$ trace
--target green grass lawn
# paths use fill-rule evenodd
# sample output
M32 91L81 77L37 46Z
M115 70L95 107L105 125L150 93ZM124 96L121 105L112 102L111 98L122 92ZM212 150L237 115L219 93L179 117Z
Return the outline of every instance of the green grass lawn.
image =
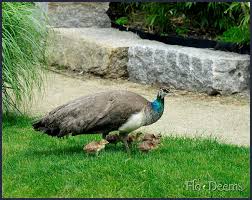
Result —
M14 119L3 120L3 197L117 197L249 197L250 192L249 187L249 148L238 147L230 145L220 144L213 140L191 139L168 137L163 140L163 146L156 150L147 154L140 153L137 149L133 149L132 154L130 158L125 152L122 145L108 145L105 150L98 157L86 155L82 149L83 145L94 139L100 139L100 135L85 135L61 139L53 138L34 131L31 126L31 119L24 117L12 118ZM187 186L186 182L194 180L194 185ZM217 188L215 185L222 184Z

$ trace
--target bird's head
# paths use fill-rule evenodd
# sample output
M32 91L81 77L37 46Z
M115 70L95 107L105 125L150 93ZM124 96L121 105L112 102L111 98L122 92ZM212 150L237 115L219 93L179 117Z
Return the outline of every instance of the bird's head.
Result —
M107 140L103 139L99 142L100 144L101 145L105 145L109 143Z
M164 98L167 94L171 93L169 88L160 88L158 92L157 97L159 99L164 99Z

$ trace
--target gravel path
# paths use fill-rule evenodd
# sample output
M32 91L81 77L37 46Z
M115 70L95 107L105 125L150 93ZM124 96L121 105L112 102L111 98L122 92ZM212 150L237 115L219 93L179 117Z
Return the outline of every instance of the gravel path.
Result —
M249 146L250 136L250 122L249 99L234 96L230 97L210 97L203 94L198 94L181 91L173 91L175 92L172 96L168 96L165 101L165 110L163 115L159 121L152 125L137 129L147 132L168 134L191 137L210 137L215 137L220 141L224 143ZM55 107L80 96L87 95L96 92L112 89L122 89L132 91L144 96L149 100L153 100L155 97L157 92L157 88L150 86L134 83L124 80L108 80L92 77L77 76L67 71L68 76L53 72L48 72L46 84L43 95L41 92L36 92L36 97L33 103L28 106L31 108L31 114L35 116L45 114Z

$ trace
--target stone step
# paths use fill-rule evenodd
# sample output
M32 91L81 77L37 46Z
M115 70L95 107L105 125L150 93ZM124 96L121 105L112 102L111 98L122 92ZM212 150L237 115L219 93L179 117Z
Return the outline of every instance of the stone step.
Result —
M47 21L52 27L56 27L60 28L65 27L65 28L88 27L97 27L106 28L111 27L111 23L109 18L106 13L109 7L109 2L37 2L36 4L44 11L45 11L48 17Z
M130 32L124 32L111 28L51 28L47 43L46 54L49 64L67 68L80 70L87 73L90 73L108 78L129 77L130 80L137 82L150 84L155 83L170 85L178 89L184 89L196 91L216 91L227 94L244 91L243 90L248 88L249 78L249 74L250 56L208 49L203 49L164 44L160 42L147 40L142 39L135 34Z

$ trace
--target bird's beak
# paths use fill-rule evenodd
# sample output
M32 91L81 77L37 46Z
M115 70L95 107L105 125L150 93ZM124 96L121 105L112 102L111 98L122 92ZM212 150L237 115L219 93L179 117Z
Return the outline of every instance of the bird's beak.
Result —
M165 95L168 96L172 96L174 93L170 91Z

